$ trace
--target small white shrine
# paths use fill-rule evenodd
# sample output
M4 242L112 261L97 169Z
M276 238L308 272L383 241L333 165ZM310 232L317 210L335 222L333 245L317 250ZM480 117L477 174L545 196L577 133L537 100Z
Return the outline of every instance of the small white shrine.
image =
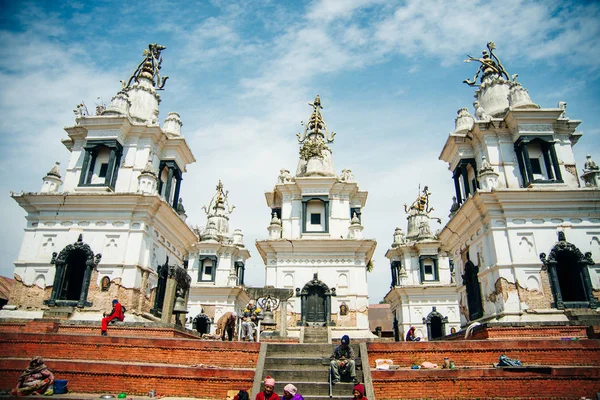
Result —
M479 62L479 67L474 78L465 82L475 88L474 116L465 108L461 108L455 121L455 129L448 137L440 156L448 164L454 179L456 198L451 210L451 218L439 236L455 267L459 298L461 326L465 326L474 321L499 323L534 322L563 322L585 313L596 314L600 295L600 190L598 186L599 167L588 156L581 182L572 151L583 133L575 131L581 122L566 115L566 102L559 102L557 107L543 108L533 102L528 93L516 79L516 75L510 76L494 53L494 43L489 43L480 60L470 57L467 61Z
M362 211L366 203L367 192L360 190L350 170L345 168L339 176L335 173L331 151L327 144L333 142L335 133L329 132L321 113L322 108L319 96L310 104L314 108L303 133L298 135L300 154L295 176L286 169L282 169L273 190L265 194L271 217L268 240L257 240L256 246L265 264L265 285L277 288L293 289L296 295L288 300L288 336L300 335L298 327L316 325L330 327L332 337L337 338L345 334L355 337L372 337L368 320L368 297L367 276L376 244L375 240L363 238Z
M228 192L224 190L223 184L219 180L215 193L208 206L203 207L207 216L206 224L203 230L197 232L198 240L191 247L189 254L188 273L191 277L191 284L188 302L188 320L191 328L201 333L213 333L216 328L216 321L227 312L243 310L250 298L244 289L244 277L246 260L251 257L243 242L243 235L241 229L236 229L231 233L229 227L229 218L235 207L229 204Z
M182 178L187 166L196 160L181 133L182 121L177 113L169 113L162 128L158 122L160 97L157 91L163 88L167 77L160 77L163 46L152 44L144 53L144 59L107 107L98 106L93 116L82 102L76 107L74 124L65 128L68 137L62 140L71 155L65 170L61 172L58 163L45 175L40 192L13 193L12 197L26 212L27 223L21 249L15 264L14 276L16 281L7 307L0 311L0 317L38 318L46 315L74 319L99 320L103 311L111 310L111 302L116 296L127 309L127 321L148 316L152 309L159 316L163 299L156 295L159 284L159 269L183 265L189 249L198 238L186 223L180 193Z
M406 235L401 228L395 228L393 245L385 254L390 261L391 271L391 288L384 299L389 303L393 316L393 328L396 342L404 340L411 326L415 327L415 335L424 340L437 339L449 334L454 330L460 330L459 307L453 273L453 267L447 254L442 248L442 243L431 228L430 221L435 220L439 224L441 220L430 215L433 210L429 203L430 194L427 185L410 207L404 206L408 222Z

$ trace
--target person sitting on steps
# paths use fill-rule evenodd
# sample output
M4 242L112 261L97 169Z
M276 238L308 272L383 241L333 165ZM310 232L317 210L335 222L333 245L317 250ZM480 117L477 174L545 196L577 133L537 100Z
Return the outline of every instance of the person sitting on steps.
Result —
M333 349L333 353L330 358L331 360L330 365L332 377L332 383L335 384L340 383L341 375L349 375L351 382L357 384L358 382L355 370L355 355L351 346L349 345L350 339L348 335L344 335L341 339L341 344Z
M104 318L102 319L101 336L107 336L107 329L108 325L112 320L117 319L120 321L124 321L124 316L122 306L116 298L112 302L113 307L111 313L107 315L105 311L103 314Z

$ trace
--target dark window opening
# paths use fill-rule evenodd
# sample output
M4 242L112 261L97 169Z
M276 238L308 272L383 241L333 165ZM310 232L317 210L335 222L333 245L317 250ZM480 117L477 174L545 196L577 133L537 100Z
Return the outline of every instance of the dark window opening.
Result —
M103 163L102 165L101 163L99 174L98 176L101 178L105 178L107 173L108 167L108 163Z
M424 267L426 276L427 275L433 275L433 266L428 264L427 263Z
M321 223L321 214L319 213L311 213L311 224L314 225L320 225Z
M542 170L540 160L537 158L531 158L530 161L532 169L532 173L535 174L542 174Z
M205 265L204 269L204 273L207 275L212 275L212 265Z

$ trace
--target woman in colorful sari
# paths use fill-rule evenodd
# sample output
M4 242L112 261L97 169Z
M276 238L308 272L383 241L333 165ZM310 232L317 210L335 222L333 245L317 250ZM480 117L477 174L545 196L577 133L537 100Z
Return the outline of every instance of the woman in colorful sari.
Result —
M52 395L53 391L54 375L47 367L40 356L35 356L30 362L29 366L21 375L17 384L17 387L12 391L12 395L21 396L34 394L35 395Z

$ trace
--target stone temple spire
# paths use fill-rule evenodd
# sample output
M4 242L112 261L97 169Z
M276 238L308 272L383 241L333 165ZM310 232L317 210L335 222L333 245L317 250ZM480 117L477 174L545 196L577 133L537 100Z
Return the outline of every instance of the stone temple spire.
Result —
M490 117L501 117L510 108L516 109L527 108L540 108L537 104L533 103L527 91L516 80L517 74L510 76L498 57L494 54L495 46L494 42L487 43L487 50L483 50L481 59L470 56L463 62L478 62L480 65L472 79L466 79L462 81L470 86L478 87L475 94L476 99L474 105L476 109L478 119L483 120L480 115L486 115Z
M217 236L220 240L225 237L229 237L229 217L235 208L235 206L230 206L228 200L228 191L224 191L222 182L219 180L218 184L216 188L216 192L208 206L202 207L207 215L207 222L205 231L202 235L204 240L205 233L209 233L209 237L214 240L213 236Z
M313 110L308 122L305 126L304 132L297 134L298 140L301 144L300 151L300 158L296 176L335 176L331 152L327 144L334 141L335 132L329 132L320 110L323 109L319 95L317 95L313 103L309 103Z
M129 114L132 118L140 122L156 125L158 118L158 106L161 97L157 94L157 90L162 90L168 78L169 77L160 75L162 60L161 54L165 47L155 43L156 44L150 44L143 54L144 58L138 66L127 82L122 81L123 86L121 90L111 101L111 103L103 113L109 115L114 114L121 115L125 115Z

